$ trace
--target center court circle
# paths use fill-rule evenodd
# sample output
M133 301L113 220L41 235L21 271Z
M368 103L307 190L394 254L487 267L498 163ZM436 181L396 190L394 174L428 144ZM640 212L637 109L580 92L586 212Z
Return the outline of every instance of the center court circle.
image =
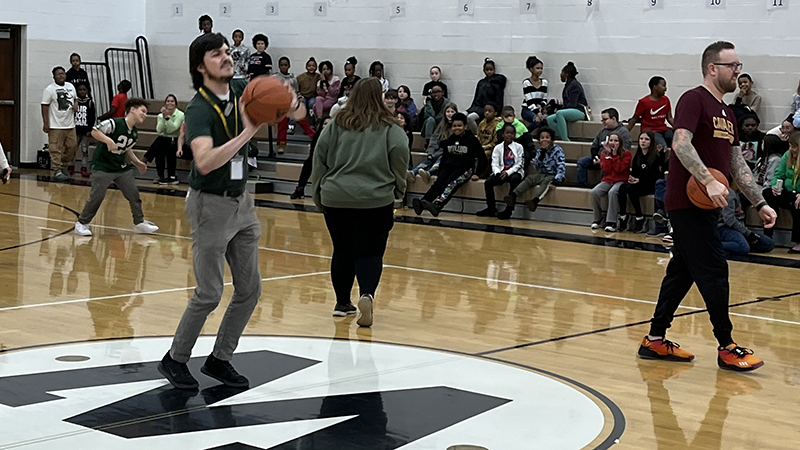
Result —
M232 363L251 381L251 390L227 392L196 370L213 348L215 338L203 336L196 343L190 368L201 384L200 393L175 390L153 369L170 346L171 338L138 338L127 340L98 341L11 352L0 357L0 419L7 431L0 435L0 447L29 443L25 448L104 448L127 449L165 447L202 450L238 444L244 448L279 449L312 444L313 449L346 448L348 438L374 444L375 448L431 449L436 450L467 444L490 449L521 449L532 448L583 449L598 437L605 424L603 412L593 399L567 383L528 370L468 356L398 345L313 338L243 336ZM90 357L87 361L65 364L54 359L65 354Z

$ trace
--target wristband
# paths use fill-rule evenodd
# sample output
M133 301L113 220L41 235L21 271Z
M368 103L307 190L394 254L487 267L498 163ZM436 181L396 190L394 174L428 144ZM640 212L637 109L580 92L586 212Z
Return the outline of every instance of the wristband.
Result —
M758 203L755 207L758 212L760 212L760 211L763 207L767 205L767 202L763 200L762 201Z

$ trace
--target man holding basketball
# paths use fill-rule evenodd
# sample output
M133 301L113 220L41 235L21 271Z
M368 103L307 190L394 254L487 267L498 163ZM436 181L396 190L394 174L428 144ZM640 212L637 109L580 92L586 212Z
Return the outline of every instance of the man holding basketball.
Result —
M213 352L206 360L201 372L231 387L247 388L249 383L229 362L261 294L261 278L258 268L258 243L261 233L260 223L255 213L253 198L246 192L248 144L260 127L249 119L239 101L246 84L243 80L233 80L234 66L227 41L222 35L209 33L196 38L190 47L190 72L196 93L185 111L186 139L194 155L189 179L190 189L186 198L186 213L191 228L194 269L197 286L177 329L171 348L157 367L173 386L182 389L196 389L199 385L187 367L193 347L209 315L219 304L223 290L224 263L227 259L233 278L234 292L220 326ZM295 97L295 114L305 118L305 109L297 106Z
M721 41L707 46L702 57L703 84L685 93L677 104L673 150L677 158L671 158L665 203L673 226L675 243L671 260L662 284L649 335L645 336L638 353L641 358L691 362L695 356L664 337L682 300L695 282L706 304L718 344L718 366L724 369L743 371L752 370L763 365L763 361L753 355L751 350L738 346L731 337L732 325L728 314L729 302L728 266L717 228L718 211L701 209L693 205L687 194L687 184L692 175L704 186L717 209L725 206L728 189L709 172L709 168L717 169L728 178L732 178L758 211L766 229L775 225L776 212L767 205L741 153L734 112L723 103L723 95L736 89L738 76L742 67L733 44Z

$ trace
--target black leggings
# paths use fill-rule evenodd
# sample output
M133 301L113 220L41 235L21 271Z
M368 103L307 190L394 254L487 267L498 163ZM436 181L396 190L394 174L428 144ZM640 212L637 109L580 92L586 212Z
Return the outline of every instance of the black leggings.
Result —
M764 198L770 206L778 213L781 209L786 209L790 211L793 221L791 237L791 241L795 243L800 243L800 211L795 206L796 194L784 188L780 196L775 196L770 187L763 191ZM774 228L765 229L765 235L772 237L774 233Z
M176 173L177 149L177 138L162 136L158 136L146 153L144 157L149 161L155 161L157 173L160 178L164 178L165 158L166 162L167 173L169 177L175 177Z
M655 185L644 186L641 182L635 184L625 183L621 186L618 193L619 205L620 210L618 214L623 215L627 214L627 203L629 198L632 205L633 205L636 217L643 217L643 213L641 205L640 197L653 194L655 190Z
M338 305L351 303L350 296L355 279L357 278L361 295L368 294L374 296L382 274L382 265L389 234L394 222L393 203L383 207L370 209L331 208L326 206L324 217L333 245L333 255L331 263L331 278Z
M298 182L298 188L305 188L308 183L310 177L312 172L312 167L314 151L315 146L311 146L309 155L305 161L302 167L300 176Z
M732 327L728 312L729 304L729 274L728 265L718 230L719 213L714 210L704 210L692 208L669 211L674 236L673 257L667 266L667 272L662 282L661 289L650 330L650 336L664 336L672 321L675 313L692 286L695 283L706 305L713 328L713 332L721 347L734 342L731 337Z

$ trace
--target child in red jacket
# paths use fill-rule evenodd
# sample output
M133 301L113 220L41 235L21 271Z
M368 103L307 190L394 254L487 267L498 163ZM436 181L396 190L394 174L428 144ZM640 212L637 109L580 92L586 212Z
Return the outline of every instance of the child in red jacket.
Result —
M619 133L615 132L610 134L608 139L600 156L600 166L604 173L601 183L594 187L591 192L594 215L594 220L591 226L593 230L599 229L603 222L603 213L601 203L602 197L608 196L609 205L605 225L605 232L616 232L619 209L618 194L620 187L629 179L632 154L622 146L623 138Z

